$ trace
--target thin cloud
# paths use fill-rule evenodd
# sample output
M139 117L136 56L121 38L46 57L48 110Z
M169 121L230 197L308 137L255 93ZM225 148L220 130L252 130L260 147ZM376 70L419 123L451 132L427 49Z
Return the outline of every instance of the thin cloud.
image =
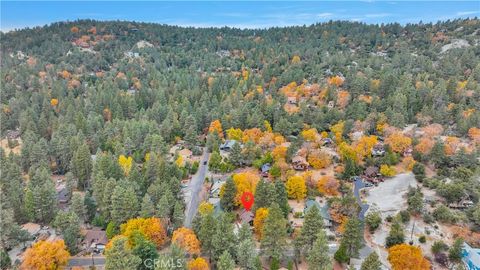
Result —
M463 11L461 12L457 12L456 15L459 16L470 15L479 13L479 11Z

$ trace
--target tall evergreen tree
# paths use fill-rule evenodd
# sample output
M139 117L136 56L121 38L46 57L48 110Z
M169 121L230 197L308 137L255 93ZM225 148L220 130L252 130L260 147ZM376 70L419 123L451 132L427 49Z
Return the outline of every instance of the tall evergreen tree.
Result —
M131 186L125 185L127 184L121 181L113 191L111 198L111 220L117 224L121 224L130 219L136 217L139 209L139 203L135 192Z
M105 251L106 262L105 263L105 270L132 269L136 269L142 263L142 259L138 256L134 255L133 253L127 245L128 239L124 237L120 237L112 241L111 247Z
M332 269L332 261L328 253L329 248L328 247L328 243L326 235L324 231L320 230L316 235L315 240L312 246L312 248L307 257L308 269L317 270L328 270Z
M233 224L230 216L226 214L222 214L217 224L215 232L212 238L213 253L213 257L217 262L225 250L231 254L235 254L236 238L233 229Z
M323 220L317 207L313 206L315 207L311 207L305 216L304 223L301 229L300 233L295 240L295 247L300 253L307 256L309 251L312 250L314 243L316 240L319 233L323 231Z
M88 185L88 180L89 182L92 169L91 155L87 143L82 143L75 152L73 156L71 165L72 171L74 175L78 180L78 189L84 190Z
M151 199L149 195L147 194L146 193L142 200L140 214L139 214L140 216L145 218L154 216L155 214L155 208Z
M379 257L377 253L376 252L372 252L366 257L361 266L361 270L380 270L382 269L382 265L380 261L379 262Z
M233 270L235 267L235 262L232 257L228 251L224 251L220 257L217 266L218 270Z
M342 236L341 242L341 246L345 247L346 253L349 258L356 257L358 256L360 248L362 247L363 243L362 244L363 238L361 228L361 223L357 218L353 217L347 221L345 226L345 230Z
M280 207L284 215L284 217L288 217L287 216L290 211L290 207L288 203L288 197L285 185L282 181L275 181L275 190L276 192L275 201Z
M234 209L235 207L235 201L237 189L235 184L232 178L228 178L226 182L222 197L221 197L220 201L222 208L226 211L230 211Z
M237 143L234 143L230 152L229 158L230 162L231 163L237 167L239 167L242 165L243 159L242 150L240 144L241 143L236 142Z
M279 260L283 254L287 244L286 240L287 238L286 221L280 208L275 202L269 209L269 213L264 222L263 231L262 230L261 248L263 253L270 258L274 259Z

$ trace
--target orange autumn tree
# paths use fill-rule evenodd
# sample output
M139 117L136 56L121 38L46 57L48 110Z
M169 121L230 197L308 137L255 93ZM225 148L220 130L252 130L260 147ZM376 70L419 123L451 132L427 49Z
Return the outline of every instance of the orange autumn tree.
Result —
M128 221L120 226L121 234L129 238L135 231L139 231L141 233L149 240L154 243L157 247L161 247L165 243L167 239L166 231L163 226L160 219L155 217L149 218L137 218L128 220Z
M393 151L398 153L402 153L410 147L412 143L412 139L410 137L403 135L400 131L399 133L398 131L391 134L385 139L385 143L389 145Z
M345 80L341 77L337 75L338 76L334 76L327 79L327 83L330 85L334 85L338 87L342 85L343 85L344 81Z
M189 261L187 266L189 270L208 270L210 269L208 264L206 260L205 259L201 257L197 257L196 259L193 259Z
M193 231L193 230L183 227L181 227L174 231L172 238L172 243L176 244L190 254L200 254L201 249L200 248L200 243L197 237Z
M348 91L338 91L337 96L337 105L341 108L345 108L348 104L350 99L350 95Z
M340 185L338 179L337 181L334 177L328 176L321 176L317 183L317 187L320 193L327 195L334 196L338 195L339 194L338 189Z
M247 171L235 174L234 174L232 178L235 184L237 191L236 196L236 200L235 200L237 205L240 205L241 201L241 198L244 192L249 192L254 193L258 182L260 179L259 175L256 172L252 171Z
M432 150L435 143L433 139L430 138L432 137L424 137L420 139L418 143L415 147L415 150L424 155L428 155L431 151Z
M430 262L424 258L422 252L420 248L406 244L399 244L401 245L396 245L388 249L389 254L388 259L391 265L393 270L402 270L406 269L413 270L430 270Z
M322 169L327 167L331 165L332 161L331 157L330 156L327 152L320 150L315 150L310 152L307 159L309 164L315 169Z
M75 26L71 27L70 31L73 33L78 33L79 32L79 28Z
M449 156L453 155L456 152L460 142L460 139L456 137L449 136L445 138L444 147L445 154Z
M269 210L266 208L258 208L255 213L255 216L253 221L254 231L259 240L260 239L262 238L262 234L264 222L266 218L268 215Z
M477 144L480 144L480 128L473 127L468 130L468 135L471 139L471 140Z
M223 138L223 131L221 122L217 118L217 120L212 121L209 127L209 133L213 133L216 131L220 138Z
M414 164L415 166L416 161L410 156L406 156L402 161L402 167L407 171L412 171Z
M32 247L27 249L23 255L24 259L21 265L21 269L42 269L46 270L63 269L67 265L70 255L63 240L48 241L42 240L34 243Z
M305 180L302 176L292 176L287 180L286 185L287 195L288 193L288 198L292 199L296 199L297 201L306 197L307 189L306 185Z

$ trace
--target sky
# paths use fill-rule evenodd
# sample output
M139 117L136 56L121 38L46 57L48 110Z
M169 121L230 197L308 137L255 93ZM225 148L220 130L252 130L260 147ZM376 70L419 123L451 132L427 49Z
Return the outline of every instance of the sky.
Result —
M470 1L421 1L389 0L325 1L282 1L278 2L262 1L212 1L208 2L198 1L145 1L139 2L123 1L7 1L0 0L0 30L4 32L27 27L41 26L58 21L73 21L79 19L112 20L122 20L142 22L149 22L172 25L202 27L218 27L227 26L239 28L265 28L278 26L305 25L332 20L343 20L364 22L371 24L397 22L401 24L422 22L432 22L457 18L480 17L480 0Z

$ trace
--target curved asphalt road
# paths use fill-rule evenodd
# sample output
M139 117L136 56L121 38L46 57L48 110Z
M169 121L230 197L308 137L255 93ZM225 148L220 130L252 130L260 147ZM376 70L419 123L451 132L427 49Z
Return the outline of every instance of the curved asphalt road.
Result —
M190 194L190 200L187 204L186 211L185 209L185 214L184 227L191 228L191 223L197 211L200 201L199 195L201 191L206 175L208 172L208 164L209 154L206 148L205 148L200 161L199 168L196 174L192 178L188 186Z

